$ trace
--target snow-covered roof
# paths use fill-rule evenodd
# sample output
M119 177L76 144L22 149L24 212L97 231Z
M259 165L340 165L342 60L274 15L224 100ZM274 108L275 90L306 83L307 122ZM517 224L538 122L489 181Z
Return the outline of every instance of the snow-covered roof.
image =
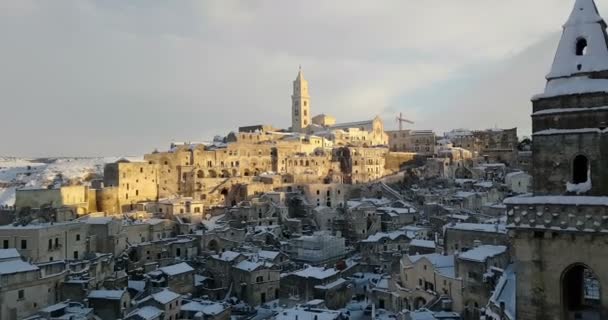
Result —
M242 261L235 265L234 267L241 270L248 271L252 271L257 269L260 267L264 266L265 264L261 262L254 262L247 260L242 260Z
M0 261L7 260L20 259L21 256L19 252L14 248L11 248L7 249L0 249Z
M505 179L512 179L514 177L521 175L528 175L528 174L522 171L514 171L516 172L511 172L505 175Z
M128 280L128 287L129 289L133 289L139 292L141 292L145 290L146 282L142 280Z
M181 308L182 311L197 312L201 312L206 315L216 315L222 313L227 308L223 304L215 302L209 301L192 301L182 305Z
M383 239L387 239L394 240L402 236L407 238L407 232L403 230L396 230L398 231L386 232L379 232L368 237L367 239L361 240L361 242L366 242L368 243L373 242L377 242Z
M278 251L275 251L261 250L256 253L258 254L259 258L269 260L273 260L282 253Z
M299 320L335 320L339 318L341 314L339 311L324 309L304 308L297 307L289 309L285 309L277 314L275 317L275 320L293 320L297 318Z
M415 239L410 242L410 246L421 247L426 248L430 248L435 249L436 247L436 245L434 241L430 240L425 240Z
M236 252L232 251L225 251L218 255L214 255L210 256L213 257L215 259L226 261L232 261L241 256L241 253Z
M120 300L122 297L126 292L123 290L91 290L87 296L90 300L91 298L96 299L103 299L116 300Z
M166 274L170 276L194 271L194 270L191 266L184 262L181 263L172 265L164 267L159 268L158 270L159 270Z
M457 230L474 231L486 232L501 233L506 233L506 226L503 224L492 224L470 223L457 223L453 224L448 224L444 226L444 230L449 229Z
M459 259L474 261L479 262L485 262L489 258L505 253L508 247L501 245L481 245L474 248L465 252L464 252L459 255Z
M437 272L448 277L455 278L455 259L454 255L443 255L436 253L420 255L419 254L413 255L408 256L411 262L415 263L419 261L424 258L432 264Z
M291 273L293 275L306 278L314 278L322 280L336 275L339 272L333 268L329 268L319 267L308 266L307 268Z
M608 197L604 196L524 196L514 197L505 199L503 203L510 205L534 205L538 204L561 205L573 205L577 206L581 205L592 206L608 206Z
M128 318L132 317L137 316L144 320L148 320L155 319L159 318L163 313L161 310L153 306L143 306L145 307L138 308L128 314L127 317Z
M315 286L315 289L328 290L332 290L330 289L336 288L342 285L343 284L348 282L349 281L343 278L338 278L338 279L330 283L323 285L319 285Z
M166 304L179 298L181 295L172 291L168 289L165 289L161 291L154 294L152 294L152 298L158 302L162 304Z
M463 191L459 191L454 194L455 199L456 198L467 198L475 196L477 194L474 192Z
M500 278L490 299L490 303L492 303L499 307L501 302L505 302L505 311L509 318L510 319L515 319L516 311L516 277L515 266L512 264L506 267L503 274Z
M0 262L0 275L5 275L26 272L39 270L38 267L27 262L20 260L10 260L8 261Z

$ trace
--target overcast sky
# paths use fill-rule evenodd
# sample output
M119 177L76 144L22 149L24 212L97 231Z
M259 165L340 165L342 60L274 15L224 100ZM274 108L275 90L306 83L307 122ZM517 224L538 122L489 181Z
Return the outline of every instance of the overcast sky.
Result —
M498 0L292 1L288 0L144 1L59 1L1 0L0 10L0 155L29 156L61 156L136 155L167 147L171 141L207 141L217 134L224 135L240 126L263 123L283 127L290 126L291 84L301 64L310 86L312 114L333 114L340 122L369 119L381 114L388 129L396 127L395 115L400 112L415 121L414 129L433 129L439 133L455 128L519 127L520 135L530 134L531 95L542 91L563 24L575 2L570 0ZM607 17L608 0L597 0L600 11Z

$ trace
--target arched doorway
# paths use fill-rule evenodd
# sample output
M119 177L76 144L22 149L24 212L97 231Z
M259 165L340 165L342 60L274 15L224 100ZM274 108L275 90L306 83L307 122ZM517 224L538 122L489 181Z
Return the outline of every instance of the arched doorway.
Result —
M414 301L414 310L417 310L423 308L427 303L426 299L425 299L422 297L417 297Z
M217 253L219 248L218 242L214 239L213 239L208 243L207 247L209 251L212 251Z
M198 170L197 174L197 178L203 178L205 177L204 172L203 170Z
M582 264L576 264L567 268L564 272L561 279L562 295L562 304L564 308L564 319L586 319L599 320L601 313L601 298L600 296L601 288L599 280L593 270Z

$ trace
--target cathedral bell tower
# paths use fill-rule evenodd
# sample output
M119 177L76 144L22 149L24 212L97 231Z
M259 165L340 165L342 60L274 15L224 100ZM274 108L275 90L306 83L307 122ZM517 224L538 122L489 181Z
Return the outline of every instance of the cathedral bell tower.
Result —
M516 287L516 320L535 319L548 320L563 319L608 319L608 226L608 37L604 20L600 16L593 0L576 0L573 10L563 28L563 33L549 74L544 92L532 98L533 174L533 195L506 199L508 228L512 245L517 276Z
M304 79L302 71L300 66L296 80L293 83L292 106L292 124L291 131L296 132L305 133L310 125L311 124L310 103L310 97L308 91L308 81Z

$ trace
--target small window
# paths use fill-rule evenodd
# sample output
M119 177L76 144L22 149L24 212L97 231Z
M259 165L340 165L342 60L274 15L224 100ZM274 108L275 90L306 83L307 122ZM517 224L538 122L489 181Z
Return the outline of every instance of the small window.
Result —
M23 250L27 249L27 240L23 239L22 241L21 239L21 249L25 249Z
M19 290L18 293L18 300L23 300L25 297L24 290Z
M577 38L576 49L576 55L578 56L582 56L586 54L587 48L587 40L584 38L579 38L578 40Z
M581 183L587 182L588 178L589 164L588 158L582 155L577 155L574 159L572 169L572 182L576 184Z
M9 248L9 240L3 240L3 248L5 249Z
M76 234L76 241L80 241L80 234Z

